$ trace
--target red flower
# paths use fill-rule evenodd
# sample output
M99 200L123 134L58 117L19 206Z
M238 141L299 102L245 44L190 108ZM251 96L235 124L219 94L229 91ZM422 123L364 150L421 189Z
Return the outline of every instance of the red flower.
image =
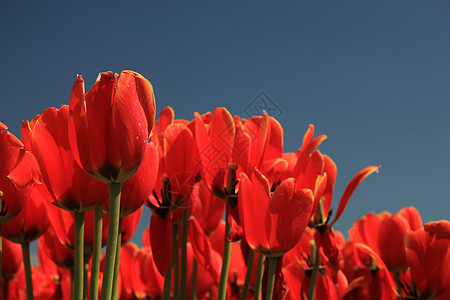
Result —
M208 188L203 180L195 184L197 185L194 191L195 197L193 202L193 206L190 207L191 213L196 219L199 223L207 235L210 236L214 230L215 230L222 219L225 207L225 202L212 194Z
M60 242L67 247L74 250L75 244L75 239L74 235L75 231L75 226L74 213L65 210L51 205L49 205L48 208L49 217L51 226ZM94 233L92 229L94 228L95 210L90 210L85 213L84 236L84 253L92 253L94 242ZM102 222L103 222L102 229L102 246L106 245L108 230L108 225L109 217L103 213Z
M53 107L46 109L40 116L36 117L29 123L26 121L22 126L22 135L25 140L31 140L31 150L36 157L40 165L44 182L48 192L44 191L44 187L39 187L42 193L50 193L51 198L47 199L54 204L67 210L75 212L84 212L90 210L103 203L108 197L108 190L107 185L101 183L94 179L83 171L76 163L70 147L68 133L69 109L68 105L63 105L59 110Z
M210 118L209 122L205 123L202 118L197 112L195 115L195 119L191 122L190 127L194 135L194 138L199 151L198 162L201 166L200 170L202 174L202 178L209 189L221 197L225 199L225 192L224 190L227 167L231 160L232 153L235 136L235 128L233 119L230 113L225 108L221 107L215 109L212 115L208 114Z
M425 224L423 228L415 231L408 231L405 238L407 255L407 259L411 270L411 274L420 296L425 299L439 296L449 291L450 287L450 221L440 221Z
M171 203L175 207L186 206L191 197L192 192L198 172L198 165L194 158L196 158L198 153L197 148L192 133L186 125L178 123L175 123L168 126L164 133L164 157L167 176L170 182L170 191Z
M6 130L7 126L0 122L0 198L1 202L0 217L0 224L6 223L18 214L26 203L35 183L41 183L41 174L35 158L31 153L26 151L25 147L19 139Z
M8 127L4 124L0 122L0 177L4 177L8 176L15 167L20 163L23 158L25 154L25 148L21 141L7 130Z
M265 255L272 256L279 256L293 248L299 241L308 223L312 207L313 195L310 189L305 189L296 191L296 181L292 178L287 179L279 184L271 196L269 182L266 177L254 168L251 181L245 173L240 174L239 198L238 203L240 220L242 225L247 242L252 249L256 250Z
M82 77L78 76L72 90L70 102L70 111L71 121L69 135L73 153L77 162L84 170L97 179L106 183L117 182L121 183L126 181L136 172L144 157L147 142L153 126L155 115L155 105L153 89L149 81L139 74L132 71L123 71L117 81L118 75L111 72L100 73L93 88L86 95Z
M2 239L2 258L1 256L2 263L1 274L8 280L14 277L14 276L19 270L19 269L23 264L23 262L21 246L6 239Z
M1 229L3 237L4 237L16 243L28 243L35 240L45 233L50 224L47 212L47 200L43 198L41 194L37 188L34 186L29 198L24 207L18 215L10 221L2 225Z
M370 247L383 261L391 271L396 271L405 270L408 266L406 258L405 245L405 235L407 230L414 230L416 225L421 224L420 214L414 207L404 208L393 216L387 212L376 215L370 213L361 219L355 222L353 226L348 232L354 243L363 243ZM409 217L408 221L405 217Z
M58 276L58 267L66 269L73 269L74 263L74 251L70 249L60 242L57 236L52 227L49 227L47 231L39 239L37 245L38 255L40 263L43 269L49 274L57 278Z
M121 186L120 216L123 218L133 213L140 208L147 200L151 194L157 177L159 163L157 150L153 143L147 143L147 149L143 160L140 166L134 175ZM104 204L104 210L109 212L109 198Z

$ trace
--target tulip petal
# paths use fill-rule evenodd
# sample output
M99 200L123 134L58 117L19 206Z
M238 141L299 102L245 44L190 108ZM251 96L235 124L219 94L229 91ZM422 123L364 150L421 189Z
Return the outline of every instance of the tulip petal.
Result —
M191 217L189 221L188 232L188 239L192 245L192 249L196 258L200 265L204 266L206 270L210 267L212 247L210 242L200 225L194 217Z
M164 134L164 157L167 175L169 177L171 189L172 199L178 206L188 199L194 186L198 164L196 160L197 156L197 149L191 132L186 125L174 123L168 126Z
M13 170L22 159L25 154L25 148L21 141L7 130L8 127L4 124L0 122L0 175L1 177L6 176Z
M244 126L245 132L249 135L251 140L250 145L250 168L255 167L260 168L262 163L265 149L266 142L268 136L269 124L267 113L263 116L256 116L251 118L246 121Z
M304 136L302 146L298 153L298 159L293 171L293 178L297 178L303 170L305 166L306 161L311 153L328 137L325 135L321 135L313 139L312 138L314 134L314 125L310 124L308 129Z
M164 108L163 108L160 113L158 118L157 125L157 134L163 134L163 133L168 126L173 123L175 115L173 110L172 107L168 106Z
M268 237L268 229L270 229L270 217L268 213L268 208L270 193L267 179L256 170L253 174L252 183L245 173L240 173L238 200L238 206L239 216L248 245L253 249L270 251L270 247Z
M158 270L163 276L168 272L170 265L171 261L172 247L172 224L170 215L163 219L153 213L151 216L150 231L150 238L151 246L155 263Z
M280 251L284 253L292 249L299 241L309 221L314 197L312 190L306 189L295 191L295 181L293 178L289 178L281 183L275 190L270 201L269 209L272 216L272 229L270 233L270 244L273 252ZM278 245L278 249L274 248L274 245Z
M78 75L72 89L69 107L70 109L70 118L68 127L69 135L69 140L72 152L75 159L79 166L92 175L94 172L90 161L89 146L88 131L86 114L85 91L85 85L81 75Z
M117 75L111 72L99 73L99 75L96 82L90 91L86 94L84 99L85 111L85 116L80 116L76 123L86 122L83 128L81 126L81 137L87 137L86 141L82 142L83 148L82 150L78 144L79 152L84 151L83 156L87 156L88 160L94 169L98 169L102 176L109 178L116 176L117 170L110 170L106 160L107 156L110 164L118 167L120 164L119 155L115 147L109 148L111 137L107 135L111 132L111 120L114 90L116 89ZM121 141L123 144L127 141Z
M153 92L150 83L139 74L129 71L124 71L119 78L114 96L112 111L112 126L109 130L110 134L109 149L107 153L109 163L120 168L120 172L117 178L117 182L124 182L134 174L141 163L145 154L145 148L153 125L155 112ZM150 121L146 118L149 113ZM146 84L150 85L150 92ZM146 104L144 110L142 103ZM152 109L147 106L153 105ZM113 149L117 149L116 153Z
M35 183L38 184L42 183L42 178L40 168L36 159L34 155L30 152L26 151L25 155L21 161L8 176L14 183L19 190L20 190L31 184Z
M327 155L323 155L324 161L325 162L324 171L327 175L327 185L323 194L324 201L323 203L324 211L324 215L325 221L328 217L328 214L331 206L334 188L336 178L337 174L337 167L333 160L328 156Z
M342 196L335 216L332 223L330 224L334 224L340 217L344 211L347 204L351 196L355 190L364 179L372 173L375 172L379 173L378 172L378 168L379 170L380 166L369 166L365 168L364 168L357 173L351 180L348 184Z
M264 156L264 160L275 159L282 157L283 151L283 129L280 123L274 118L269 116L268 119L268 133L267 142L265 148Z

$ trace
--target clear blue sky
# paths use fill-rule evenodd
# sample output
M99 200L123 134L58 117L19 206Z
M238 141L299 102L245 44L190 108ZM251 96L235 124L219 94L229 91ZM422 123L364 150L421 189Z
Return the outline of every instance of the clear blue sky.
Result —
M140 72L152 82L155 90L158 111L169 104L173 107L177 117L190 119L195 111L202 113L224 105L231 113L245 117L247 108L262 90L279 109L274 112L285 131L285 151L294 152L301 144L302 137L309 123L315 124L317 134L327 134L328 138L319 149L331 156L339 166L334 201L335 208L346 184L357 171L368 165L382 165L380 173L371 176L358 188L336 228L346 233L356 219L368 212L397 211L402 207L411 205L418 208L425 222L448 218L450 211L450 120L450 1L284 1L280 3L261 1L169 1L92 2L20 1L5 0L0 3L0 118L17 136L22 121L31 118L48 107L68 104L72 85L77 74L83 75L90 90L99 71L131 69ZM141 229L149 224L149 214L145 213L135 240L140 245Z

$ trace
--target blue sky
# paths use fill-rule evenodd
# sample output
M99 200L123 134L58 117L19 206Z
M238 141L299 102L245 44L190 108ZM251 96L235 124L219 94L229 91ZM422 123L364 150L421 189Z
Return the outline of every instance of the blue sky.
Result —
M224 105L231 113L246 117L252 108L257 110L261 92L269 97L268 103L277 107L272 113L284 127L286 152L296 151L309 124L315 124L317 134L329 135L319 149L333 158L338 167L334 204L335 208L347 183L356 172L368 165L382 165L380 172L367 178L357 190L335 228L346 233L354 221L368 212L397 211L404 206L414 206L418 208L425 222L448 218L450 186L450 83L450 3L446 1L412 1L283 1L279 3L264 1L191 1L132 1L128 4L116 1L102 3L83 1L58 3L47 1L2 1L0 5L0 75L1 103L0 118L17 136L23 120L30 119L48 107L68 104L72 85L77 74L83 75L88 90L93 84L98 72L110 70L118 73L125 68L138 71L150 80L154 86L158 111L168 105L173 107L177 117L190 119L195 111L203 113ZM145 213L135 240L139 245L142 228L149 224L149 214Z

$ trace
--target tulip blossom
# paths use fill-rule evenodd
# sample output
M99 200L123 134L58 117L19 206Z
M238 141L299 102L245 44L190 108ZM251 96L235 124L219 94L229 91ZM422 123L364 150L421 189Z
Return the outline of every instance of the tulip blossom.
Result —
M341 269L347 278L348 284L345 294L345 299L381 299L392 300L397 299L395 291L395 284L391 274L379 256L370 248L363 244L356 244L349 240L342 248L342 254Z
M200 170L205 183L211 191L221 198L225 198L225 176L228 166L231 161L233 147L235 136L235 128L233 119L231 115L224 107L215 109L208 123L204 122L201 116L196 112L195 118L190 125L193 132L195 141L198 148L198 162L201 167Z
M331 159L327 158L328 168L333 170L329 173L333 174L327 179L327 186L324 192L323 210L319 210L319 217L314 219L316 227L318 230L315 235L315 242L327 258L331 260L332 263L337 263L338 250L334 242L334 237L332 225L341 217L351 196L362 181L373 172L378 172L379 166L369 166L364 168L354 175L354 176L347 185L340 200L336 214L332 222L328 224L330 217L324 206L329 207L332 197L332 191L334 187L334 179L336 176L336 171L337 169L334 163ZM325 198L326 195L329 198Z
M107 186L97 181L84 172L76 163L70 147L68 135L69 107L63 104L59 110L53 107L46 109L41 115L36 117L29 123L25 121L22 126L22 135L27 140L31 140L31 150L38 160L42 173L44 184L48 191L40 191L49 195L48 200L55 205L74 212L84 212L92 209L106 200L108 196ZM39 187L41 190L45 187Z
M35 186L31 192L29 199L20 213L10 221L2 225L2 235L8 239L16 243L30 243L42 235L47 229L50 224L47 213L47 205L49 205ZM36 214L37 210L41 213Z
M188 201L191 200L191 195L199 169L197 164L194 158L198 156L198 152L192 133L186 125L174 123L168 126L164 133L164 155L167 177L169 178L170 188L169 192L173 209L182 206L186 206Z
M118 79L118 75L111 72L100 73L95 84L89 92L85 94L84 81L79 74L72 89L70 104L70 122L69 131L70 143L77 163L88 173L100 181L107 183L115 182L122 183L129 179L136 171L144 158L147 143L153 126L155 115L155 103L153 89L149 81L139 74L132 71L123 71Z
M23 158L25 154L25 148L21 141L6 129L9 128L4 124L0 122L0 177L4 177L8 176L13 169L18 165Z
M405 236L407 230L412 230L421 223L420 215L414 207L403 208L403 209L394 215L387 212L376 215L370 213L361 219L355 222L353 226L349 231L349 235L354 243L363 243L370 247L385 263L389 270L394 271L406 270L408 266L405 249ZM408 221L403 215L408 216Z
M9 280L18 272L20 267L22 267L23 263L22 253L21 250L21 246L6 239L2 239L2 250L1 265L2 267L1 272L2 276L6 276L5 280Z
M211 193L203 180L197 183L194 191L195 195L194 201L192 206L190 207L191 213L197 220L203 229L205 233L209 236L217 227L223 216L225 205L224 201L218 198Z
M120 276L122 283L121 291L121 295L127 299L132 299L134 296L139 299L142 299L146 297L145 287L141 279L141 275L142 269L140 263L138 256L142 256L139 253L139 249L134 243L128 243L122 247L121 251L120 268Z
M57 237L62 244L70 249L74 249L76 245L74 236L75 230L75 219L74 214L54 206L49 206L48 210L51 226ZM84 236L84 254L91 254L93 250L94 240L94 234L93 230L94 224L94 220L95 214L93 209L85 213ZM102 246L106 245L108 228L108 216L103 214L102 237L101 236Z
M313 196L311 191L307 189L301 190L295 190L296 181L291 178L287 179L278 185L272 195L270 191L269 180L256 169L253 170L251 181L245 173L240 174L239 198L238 203L240 220L243 227L246 240L251 248L267 256L278 256L292 249L299 241L307 225L312 206L312 202Z
M450 221L439 221L425 224L424 227L415 231L408 231L405 238L407 259L410 267L412 279L413 279L420 297L424 299L429 299L440 296L449 291L450 287Z
M147 201L151 194L155 183L158 170L158 157L157 150L153 143L147 143L147 149L143 160L139 168L131 178L121 185L120 217L122 218L136 211ZM104 207L105 212L109 210L109 201L106 201Z
M40 238L37 245L38 255L41 264L45 271L49 274L53 275L58 272L55 272L55 265L60 268L67 269L73 269L74 263L74 251L62 243L58 238L52 227L49 228Z
M41 174L35 158L30 152L26 151L25 147L21 141L7 130L7 126L0 122L0 211L0 224L6 223L18 214L25 204L32 190L33 184L41 182Z

